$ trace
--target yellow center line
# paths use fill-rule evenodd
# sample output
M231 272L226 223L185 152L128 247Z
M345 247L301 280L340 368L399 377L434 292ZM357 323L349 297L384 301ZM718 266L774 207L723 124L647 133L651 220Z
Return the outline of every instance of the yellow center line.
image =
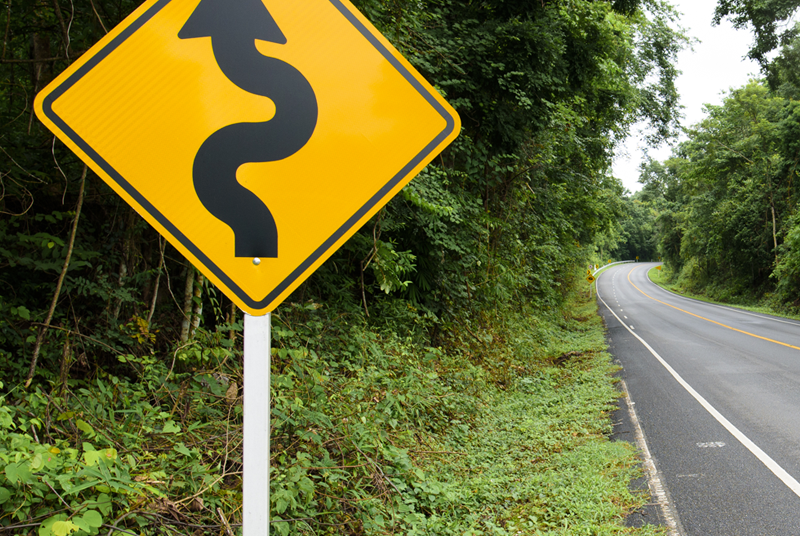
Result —
M641 293L648 298L659 303L700 319L704 320L717 325L752 337L770 342L783 346L795 349L800 351L800 347L796 346L772 339L754 334L746 331L735 328L685 310L675 306L652 297L643 291L631 281L630 275L637 267L630 270L627 276L629 283Z

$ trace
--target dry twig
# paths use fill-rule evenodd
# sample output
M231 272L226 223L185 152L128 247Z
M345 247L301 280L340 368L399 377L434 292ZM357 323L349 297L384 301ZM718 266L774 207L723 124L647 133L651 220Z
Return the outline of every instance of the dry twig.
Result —
M48 326L52 320L61 290L69 265L74 245L80 215L84 197L85 181L88 169L84 163L79 190L79 195L66 255L49 310L44 324ZM24 387L26 388L30 386L36 367L44 336L47 331L47 327L40 329L35 345L28 373Z

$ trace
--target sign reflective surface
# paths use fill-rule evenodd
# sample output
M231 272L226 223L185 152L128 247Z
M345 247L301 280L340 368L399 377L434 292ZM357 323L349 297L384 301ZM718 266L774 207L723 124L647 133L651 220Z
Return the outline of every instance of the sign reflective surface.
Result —
M38 95L35 110L43 122L242 309L254 315L270 311L280 302L458 135L461 126L457 114L349 2L337 0L239 0L149 0Z

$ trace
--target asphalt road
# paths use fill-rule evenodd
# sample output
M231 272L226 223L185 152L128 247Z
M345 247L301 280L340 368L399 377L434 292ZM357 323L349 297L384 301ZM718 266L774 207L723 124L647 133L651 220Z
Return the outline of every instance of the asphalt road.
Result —
M800 349L800 322L747 312L687 299L665 291L650 281L646 272L657 264L639 263L614 266L600 275L597 282L600 311L606 320L611 352L623 367L622 374L662 483L676 516L679 533L686 536L800 536Z

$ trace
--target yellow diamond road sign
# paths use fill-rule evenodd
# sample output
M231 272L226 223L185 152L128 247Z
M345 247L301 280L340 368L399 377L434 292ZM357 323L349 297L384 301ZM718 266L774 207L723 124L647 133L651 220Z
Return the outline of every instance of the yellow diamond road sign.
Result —
M460 122L456 113L347 0L149 0L40 93L35 104L38 117L103 179L245 311L261 315L276 306L459 134Z

